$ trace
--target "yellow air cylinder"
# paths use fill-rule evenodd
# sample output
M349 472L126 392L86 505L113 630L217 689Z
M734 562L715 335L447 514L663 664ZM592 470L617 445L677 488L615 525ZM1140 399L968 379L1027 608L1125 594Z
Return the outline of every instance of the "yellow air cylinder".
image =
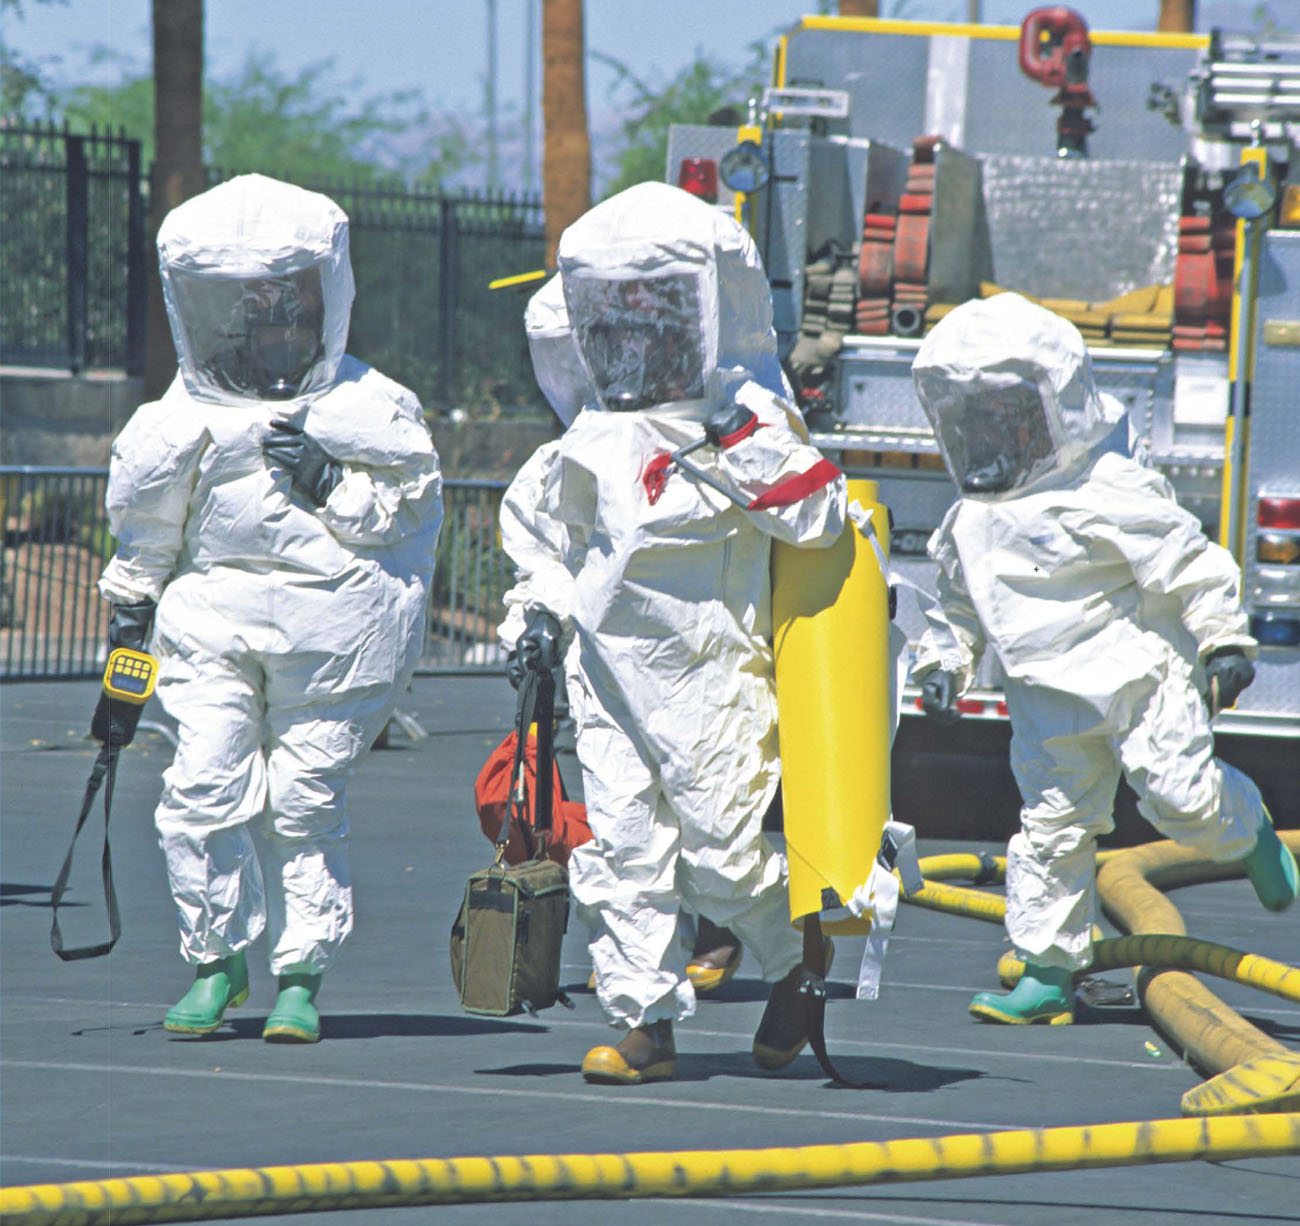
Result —
M777 544L773 554L773 610L780 749L783 762L783 804L792 920L841 905L868 879L890 811L891 705L888 583L870 539L850 522L834 546L822 550ZM849 480L848 497L870 512L875 538L886 558L889 538L888 515L873 481ZM828 931L868 932L868 918L823 920Z

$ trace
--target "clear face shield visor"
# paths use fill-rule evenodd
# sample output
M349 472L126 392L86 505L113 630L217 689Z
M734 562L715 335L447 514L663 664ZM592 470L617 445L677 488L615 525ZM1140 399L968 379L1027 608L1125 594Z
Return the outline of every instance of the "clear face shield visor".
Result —
M281 275L246 278L228 278L173 269L171 276L173 292L197 377L223 391L251 399L288 400L298 395L314 366L323 356L324 308L319 268L313 267Z
M1056 467L1056 446L1038 387L1024 382L1000 389L954 390L952 385L938 379L922 382L922 400L950 473L963 493L978 495L1002 493L1023 486Z
M698 277L684 274L614 279L588 274L564 275L564 291L574 338L603 407L626 412L677 401L700 399L705 395L705 354Z

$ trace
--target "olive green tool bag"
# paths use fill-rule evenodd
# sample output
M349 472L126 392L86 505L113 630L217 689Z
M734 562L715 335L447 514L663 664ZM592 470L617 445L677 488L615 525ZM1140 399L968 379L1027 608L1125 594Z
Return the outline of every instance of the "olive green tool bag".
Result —
M464 1010L471 1013L505 1016L525 1011L531 1013L554 1004L562 995L559 990L561 946L569 908L569 892L566 870L554 861L533 859L514 866L499 863L470 876L461 910L451 933L451 967Z
M536 1011L558 1002L573 1007L559 987L561 948L569 911L569 888L566 868L546 857L546 839L551 825L554 683L549 674L528 673L520 688L517 716L517 754L513 774L516 781L498 839L494 864L470 875L460 910L452 928L450 947L452 974L464 1009L470 1013L500 1016ZM537 725L537 763L533 823L528 823L527 772L524 767L524 749L534 717ZM503 862L512 819L519 822L531 858L513 865Z

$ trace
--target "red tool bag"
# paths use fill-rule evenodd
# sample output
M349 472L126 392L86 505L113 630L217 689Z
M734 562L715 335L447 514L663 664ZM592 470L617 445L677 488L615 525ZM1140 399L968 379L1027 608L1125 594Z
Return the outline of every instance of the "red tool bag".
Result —
M513 729L492 752L479 773L475 785L475 800L481 828L490 841L496 842L508 811L518 735ZM571 850L592 838L586 819L585 804L568 800L558 766L550 759L552 827L545 849L546 857L566 867ZM526 805L529 828L535 823L537 804L537 739L535 724L527 737L524 758ZM511 829L503 858L509 864L518 864L534 856L532 830L516 822Z

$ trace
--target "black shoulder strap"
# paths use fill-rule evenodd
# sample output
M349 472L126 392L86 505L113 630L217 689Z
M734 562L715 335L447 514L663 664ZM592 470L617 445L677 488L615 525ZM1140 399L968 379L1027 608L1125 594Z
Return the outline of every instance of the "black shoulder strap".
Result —
M826 1048L824 1033L824 1022L826 995L826 944L822 932L820 916L815 913L803 917L803 954L804 978L800 988L805 1000L805 1028L815 1055L824 1072L838 1086L854 1089L883 1089L883 1084L869 1081L855 1082L842 1076L832 1062Z
M105 742L99 753L87 784L81 809L65 859L51 892L52 923L50 940L52 949L62 960L69 961L87 959L104 955L111 950L121 934L120 914L114 886L108 832L112 795L120 746ZM94 945L65 950L58 918L58 908L66 889L71 870L76 841L88 817L102 783L104 787L104 813L105 829L101 867L110 935L110 940Z
M495 843L500 857L508 843L512 819L518 822L524 842L527 857L532 858L535 852L531 831L526 820L526 751L527 733L536 706L537 682L533 672L526 672L518 690L515 726L516 740L505 815Z
M552 828L554 756L553 735L555 682L550 673L539 674L529 670L520 686L516 714L516 743L511 775L511 785L506 814L496 841L498 847L503 848L508 841L511 821L517 821L524 839L526 855L531 859L536 855L535 833L548 833ZM526 764L526 747L529 730L535 721L537 728L536 770L533 821L528 820Z

